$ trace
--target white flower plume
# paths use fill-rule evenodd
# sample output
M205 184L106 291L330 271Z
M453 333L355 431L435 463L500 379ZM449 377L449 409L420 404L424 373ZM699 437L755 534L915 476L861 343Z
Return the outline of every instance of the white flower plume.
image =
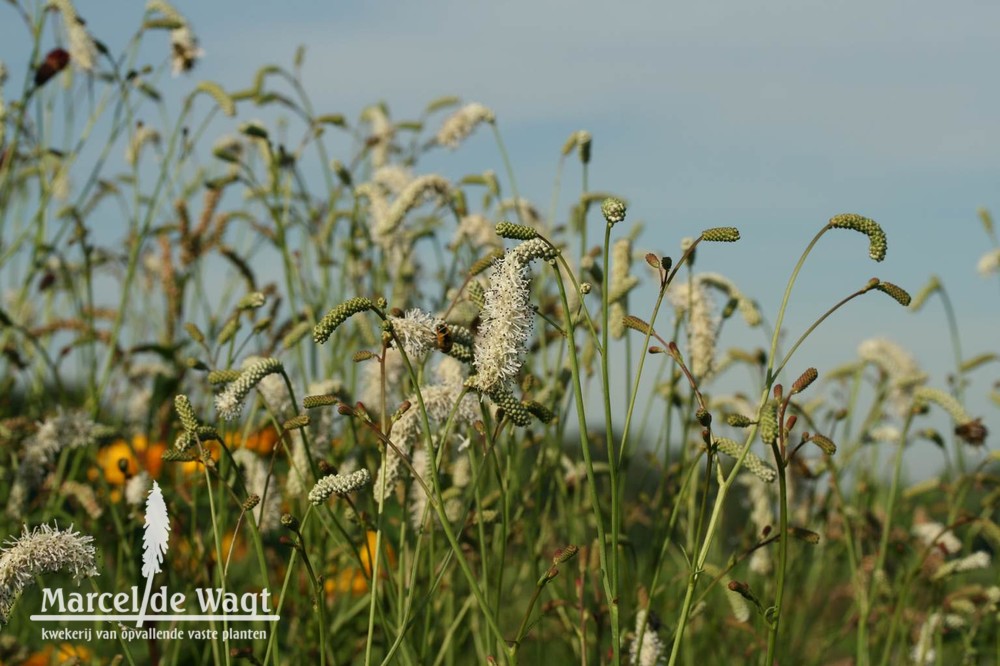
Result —
M169 517L163 496L158 484L155 480L146 502L146 514L144 527L143 548L143 565L141 571L146 580L146 587L138 619L137 626L142 626L150 595L153 578L155 574L160 572L163 556L167 552L170 530Z

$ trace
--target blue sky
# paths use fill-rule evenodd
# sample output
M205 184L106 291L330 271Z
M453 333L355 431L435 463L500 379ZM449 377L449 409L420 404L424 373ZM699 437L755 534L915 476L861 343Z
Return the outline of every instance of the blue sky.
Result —
M591 188L619 193L630 200L629 220L646 223L636 248L676 255L680 239L710 226L735 225L743 231L740 245L709 248L699 254L699 269L724 271L773 316L790 270L811 236L834 213L857 212L879 220L889 235L889 257L879 266L869 261L864 237L830 233L813 256L797 288L787 325L796 334L831 303L876 275L916 292L933 272L939 275L955 301L967 356L1000 348L1000 287L976 274L975 263L990 246L975 213L981 205L1000 213L1000 88L992 71L1000 53L995 31L1000 22L1000 4L984 2L732 2L699 3L562 1L379 3L310 2L256 3L226 1L175 3L191 22L207 55L192 74L165 85L184 92L202 78L223 82L230 90L248 85L258 67L271 61L289 65L297 45L306 45L305 83L318 110L355 117L366 104L385 99L395 118L415 117L429 100L450 93L494 109L523 193L547 210L559 149L572 131L585 128L594 135ZM916 316L875 294L835 316L800 353L801 362L826 367L851 359L862 339L884 335L911 349L941 387L951 360L947 329L938 303ZM143 2L78 0L77 8L94 34L119 51L141 19ZM503 167L491 136L483 130L455 153L439 152L424 166L453 176ZM26 54L10 52L25 40L10 8L0 7L0 53L18 82ZM969 408L1000 434L1000 411L982 397L999 375L996 364L978 372ZM559 215L564 218L580 177L572 161L566 171ZM730 340L747 347L763 342Z

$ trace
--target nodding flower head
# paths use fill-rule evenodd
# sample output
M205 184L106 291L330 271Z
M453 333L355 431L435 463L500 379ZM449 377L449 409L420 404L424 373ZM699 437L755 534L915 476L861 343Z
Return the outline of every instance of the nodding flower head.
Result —
M494 124L495 120L495 113L484 105L477 103L471 103L464 106L446 119L438 133L435 140L440 145L455 149L482 123Z
M66 531L43 524L29 531L25 525L20 538L6 541L0 556L0 625L7 624L13 607L23 590L33 584L35 577L41 574L65 571L71 574L77 583L83 578L98 575L95 563L95 548L92 544L93 538L73 531L72 525Z
M842 214L831 218L828 224L828 228L850 229L866 235L869 239L869 254L874 261L881 262L885 257L887 249L887 240L886 235L878 223L870 219L857 214Z
M346 301L330 310L314 328L313 335L314 341L318 343L325 343L336 329L345 321L355 314L372 309L374 305L370 299L362 297L356 297Z
M282 363L276 359L269 358L257 361L244 369L238 378L227 386L215 399L216 408L222 418L228 420L237 419L242 409L243 403L251 390L267 376L274 373L283 372Z

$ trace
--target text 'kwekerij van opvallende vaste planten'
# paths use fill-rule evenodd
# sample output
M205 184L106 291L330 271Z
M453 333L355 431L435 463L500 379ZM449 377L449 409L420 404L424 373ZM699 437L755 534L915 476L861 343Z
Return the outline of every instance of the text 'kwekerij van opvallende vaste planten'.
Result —
M999 589L991 556L1000 543L997 459L980 416L966 412L970 375L995 371L1000 349L966 356L944 281L934 276L914 298L888 275L837 275L843 291L805 328L784 324L831 235L852 234L876 271L889 250L886 229L868 216L834 211L802 235L802 255L759 258L784 292L776 311L766 312L727 275L702 269L705 256L733 257L753 234L736 226L630 225L626 194L591 189L592 136L575 131L555 157L558 171L581 175L570 206L540 210L519 194L495 111L451 97L434 100L417 117L398 119L380 102L353 118L314 107L300 75L305 51L244 81L198 81L194 67L203 53L186 17L165 1L153 0L123 53L110 52L97 16L84 21L69 0L18 1L3 9L4 20L23 23L23 42L0 45L0 327L3 550L0 559L0 663L146 663L371 664L987 663L1000 658ZM876 299L888 319L944 304L955 369L947 381L932 378L909 352L890 340L871 337L845 366L825 367L806 356L803 341L859 299ZM443 161L474 133L492 133L502 168L448 178L422 168L429 154ZM902 463L918 442L930 441L943 464L940 476L913 482ZM162 92L171 71L189 77L179 100ZM1000 251L992 249L979 265L985 276L996 275ZM983 211L982 225L997 248L992 218ZM7 68L16 50L26 65Z

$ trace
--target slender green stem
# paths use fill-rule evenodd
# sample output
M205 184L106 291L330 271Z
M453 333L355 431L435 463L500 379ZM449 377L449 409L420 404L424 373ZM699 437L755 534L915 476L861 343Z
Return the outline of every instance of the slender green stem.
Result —
M609 366L609 285L610 273L609 266L612 223L605 226L603 261L601 348L601 372L607 454L609 470L611 497L610 589L609 606L617 610L611 613L612 631L613 636L618 636L621 628L617 626L619 619L618 605L620 577L620 568L619 547L621 524L621 507L622 499L619 489L619 459L615 452ZM620 647L616 638L612 650L617 664L620 659Z

